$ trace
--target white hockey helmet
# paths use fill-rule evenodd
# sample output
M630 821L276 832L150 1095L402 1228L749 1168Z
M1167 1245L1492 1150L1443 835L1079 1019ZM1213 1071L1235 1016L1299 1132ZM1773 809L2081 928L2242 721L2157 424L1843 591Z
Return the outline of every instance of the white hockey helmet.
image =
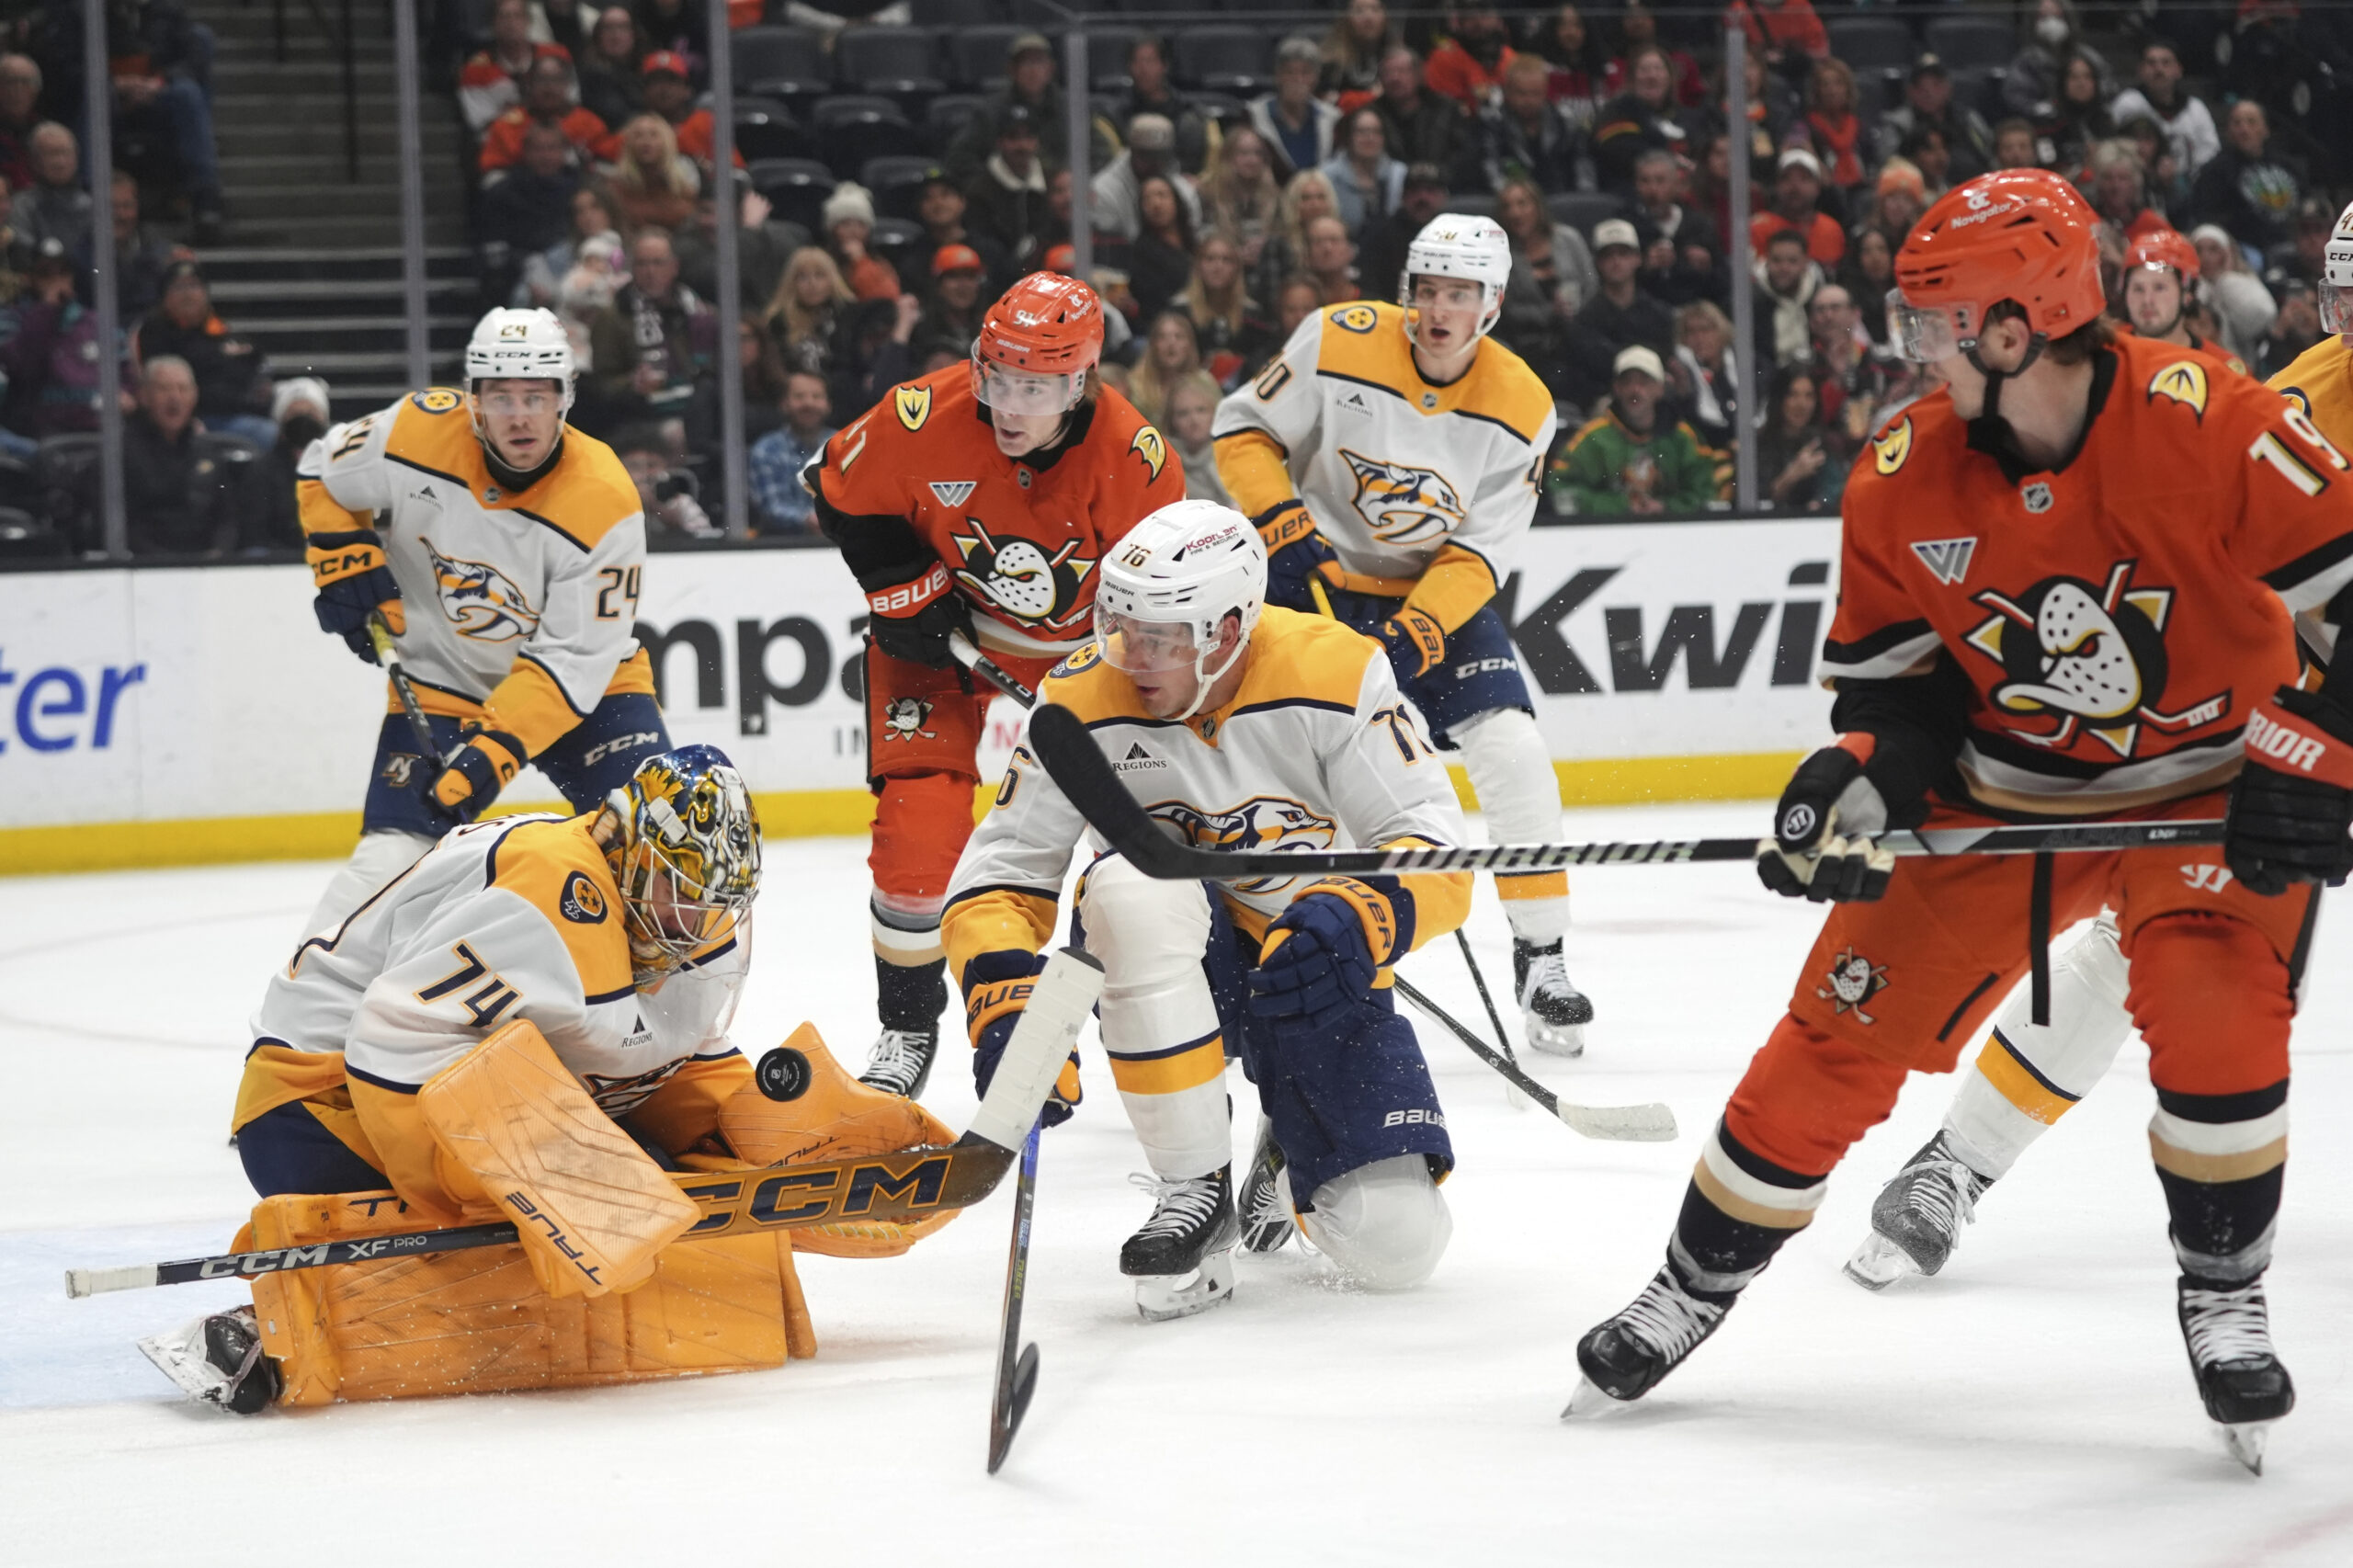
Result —
M1413 281L1418 276L1454 278L1475 281L1481 286L1483 308L1476 335L1484 337L1499 320L1501 302L1512 268L1509 240L1500 224L1491 218L1448 213L1438 216L1424 227L1409 246L1399 283L1399 303L1407 309L1405 330L1411 338L1416 319L1412 305Z
M1094 605L1097 645L1106 663L1129 673L1152 673L1191 665L1199 685L1193 703L1176 720L1189 718L1205 699L1211 686L1240 658L1260 617L1267 585L1267 554L1258 532L1239 511L1219 503L1192 498L1164 506L1141 520L1108 553L1099 570ZM1228 615L1239 616L1241 636L1231 654L1212 671L1206 662Z
M2318 310L2324 330L2353 337L2353 205L2348 205L2340 214L2327 241L2317 296Z
M464 367L465 385L470 397L480 381L506 379L544 379L561 382L563 409L568 412L573 403L576 373L575 357L569 335L560 320L547 309L493 308L479 321L467 346Z

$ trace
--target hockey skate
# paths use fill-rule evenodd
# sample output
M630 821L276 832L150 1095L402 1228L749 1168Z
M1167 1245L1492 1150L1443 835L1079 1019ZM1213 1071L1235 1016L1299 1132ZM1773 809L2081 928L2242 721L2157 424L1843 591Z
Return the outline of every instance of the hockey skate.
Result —
M2266 1296L2260 1279L2233 1290L2202 1289L2185 1278L2178 1281L2178 1316L2194 1374L2208 1415L2220 1425L2229 1452L2255 1474L2261 1474L2269 1426L2294 1409L2293 1382L2274 1351L2269 1334Z
M1716 1330L1734 1301L1706 1302L1688 1293L1668 1267L1663 1267L1628 1307L1588 1332L1579 1342L1576 1353L1583 1376L1562 1416L1563 1420L1586 1418L1619 1408L1648 1392Z
M869 1062L858 1076L859 1082L882 1092L909 1098L918 1098L926 1084L938 1053L938 1037L937 1030L914 1031L886 1028L881 1031L871 1051Z
M1592 1003L1573 984L1566 972L1561 939L1542 948L1516 937L1513 944L1517 997L1523 1015L1524 1039L1530 1049L1568 1058L1581 1056L1585 1048L1584 1028L1593 1017Z
M1230 1298L1234 1283L1233 1255L1241 1227L1233 1203L1230 1165L1200 1177L1173 1181L1139 1174L1130 1180L1153 1195L1155 1206L1150 1220L1121 1246L1120 1272L1134 1278L1138 1310L1146 1322L1159 1322L1200 1312Z
M1911 1275L1934 1276L1943 1267L1959 1243L1961 1227L1973 1221L1974 1205L1994 1182L1957 1157L1941 1129L1888 1183L1873 1203L1870 1230L1843 1269L1853 1281L1874 1292Z
M1283 1247L1299 1229L1283 1178L1284 1157L1272 1134L1271 1120L1262 1116L1257 1142L1240 1200L1241 1245L1250 1253L1270 1253Z
M181 1329L137 1340L138 1348L180 1388L195 1399L241 1415L256 1414L278 1398L283 1385L278 1361L264 1353L255 1309L249 1305L197 1319Z

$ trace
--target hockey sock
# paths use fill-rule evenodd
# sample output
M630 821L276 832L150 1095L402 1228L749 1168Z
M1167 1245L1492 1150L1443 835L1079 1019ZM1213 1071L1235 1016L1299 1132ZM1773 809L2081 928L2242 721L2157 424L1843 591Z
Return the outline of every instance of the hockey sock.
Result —
M2288 1082L2284 1079L2263 1089L2238 1095L2191 1095L2161 1089L2150 1129L2152 1154L2170 1214L2169 1232L2181 1269L2197 1286L2231 1290L2258 1278L2270 1259L2284 1177Z
M1230 1114L1224 1085L1225 1041L1201 960L1214 926L1207 897L1197 883L1153 881L1115 856L1088 869L1077 897L1086 950L1105 965L1106 980L1099 1005L1100 1036L1120 1098L1154 1173L1165 1180L1191 1180L1232 1162Z
M2030 997L2023 990L2012 996L1970 1071L1963 1074L1944 1124L1949 1144L1966 1164L1989 1181L2006 1175L2021 1153L2054 1124L2106 1074L2131 1028L2124 1005L2128 976L2113 924L2104 916L2052 965L2049 1025L2032 1023Z
M1540 843L1556 838L1560 825L1560 786L1547 748L1531 715L1515 708L1490 711L1452 728L1449 736L1461 750L1464 767L1485 817L1491 843ZM1516 937L1542 948L1561 939L1569 923L1569 898L1565 871L1496 875L1495 883Z
M1668 1248L1668 1261L1682 1287L1700 1300L1727 1301L1761 1272L1786 1241L1809 1223L1826 1193L1826 1178L1790 1172L1746 1148L1720 1121L1702 1148Z
M944 957L913 966L900 964L878 950L876 957L879 1017L883 1028L927 1034L936 1029L947 1002Z

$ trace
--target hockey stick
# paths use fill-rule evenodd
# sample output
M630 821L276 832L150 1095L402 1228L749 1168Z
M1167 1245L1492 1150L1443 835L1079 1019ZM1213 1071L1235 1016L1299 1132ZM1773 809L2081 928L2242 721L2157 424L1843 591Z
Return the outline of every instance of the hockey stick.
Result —
M991 1194L1010 1167L1102 989L1101 965L1083 953L1064 949L1050 960L1009 1041L990 1088L965 1132L953 1145L909 1149L865 1158L804 1164L733 1173L676 1173L673 1177L684 1196L701 1206L704 1217L684 1234L691 1238L854 1221L894 1221L972 1206ZM104 1292L513 1244L518 1239L515 1223L502 1223L396 1233L133 1266L67 1270L67 1295L76 1299ZM523 1221L553 1229L551 1221L516 1194L506 1199Z
M1035 1344L1021 1345L1020 1333L1041 1128L1033 1126L1023 1146L1017 1186L1007 1272L1001 1317L999 1357L993 1400L987 1466L988 1473L995 1475L1006 1459L1035 1391L1040 1356Z
M1000 692L1026 709L1033 708L1036 700L1035 693L982 653L971 640L961 633L949 633L949 643L951 653L960 662L987 681Z
M386 672L425 759L439 762L441 756L429 725L381 611L370 613L367 627L379 664Z
M1518 1066L1518 1061L1509 1040L1508 1035L1463 929L1459 926L1455 932L1456 941L1493 1027L1503 1055L1514 1067ZM1524 1109L1528 1103L1527 1097L1514 1085L1507 1085L1507 1099L1515 1109Z
M1513 1062L1496 1051L1399 975L1393 982L1397 994L1434 1021L1439 1023L1491 1067L1573 1131L1587 1138L1610 1141L1667 1142L1679 1135L1670 1108L1658 1102L1621 1107L1590 1107L1562 1100Z
M1760 849L1758 838L1714 838L1640 842L1303 851L1221 851L1197 847L1176 839L1126 790L1080 720L1067 710L1046 704L1034 712L1028 737L1051 778L1106 842L1148 876L1161 880L1239 881L1307 875L1352 875L1483 869L1539 870L1574 866L1754 861ZM2167 822L2106 822L1889 832L1878 844L1898 857L2101 851L2221 844L2223 824L2219 818Z

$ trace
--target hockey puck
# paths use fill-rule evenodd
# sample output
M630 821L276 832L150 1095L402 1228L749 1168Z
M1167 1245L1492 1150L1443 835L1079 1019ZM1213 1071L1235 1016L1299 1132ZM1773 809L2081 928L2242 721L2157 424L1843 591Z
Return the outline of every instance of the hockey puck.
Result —
M775 1101L788 1102L799 1099L810 1087L814 1075L806 1054L789 1047L779 1046L764 1054L756 1064L756 1074L758 1086L764 1096Z

